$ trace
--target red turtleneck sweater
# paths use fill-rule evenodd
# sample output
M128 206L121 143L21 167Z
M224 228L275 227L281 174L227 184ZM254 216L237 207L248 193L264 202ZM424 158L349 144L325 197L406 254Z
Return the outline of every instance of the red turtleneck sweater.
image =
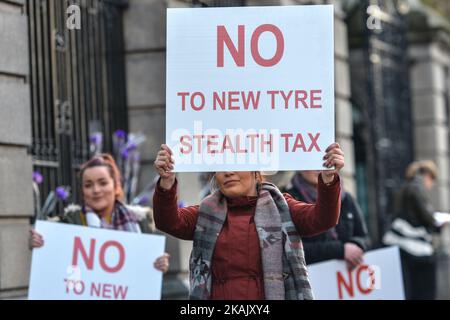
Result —
M265 300L262 265L258 235L253 217L255 213L257 197L251 197L227 198L228 211L226 220L217 240L213 256L212 267L212 294L211 299L236 300L248 299L253 300ZM339 218L340 206L340 187L339 178L335 179L332 184L326 186L319 177L317 204L307 204L296 200L287 194L283 194L290 209L292 220L295 225L300 236L305 237L319 234L335 226ZM179 238L192 241L197 219L198 206L192 206L181 209L177 208L177 199L176 195L177 183L169 190L162 189L158 182L153 201L155 222L158 229Z

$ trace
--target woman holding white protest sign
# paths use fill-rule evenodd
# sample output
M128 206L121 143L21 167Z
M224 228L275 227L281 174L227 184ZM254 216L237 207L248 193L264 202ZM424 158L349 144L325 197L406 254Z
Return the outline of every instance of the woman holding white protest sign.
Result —
M255 300L270 299L314 299L310 286L300 237L313 236L334 227L338 221L340 208L340 181L338 173L344 167L344 154L337 142L327 147L324 166L329 169L321 172L318 184L318 196L316 204L307 204L296 200L287 194L282 194L275 185L263 181L260 172L216 172L212 178L213 194L205 198L199 205L182 208L177 208L177 181L173 172L174 164L171 151L166 145L162 145L155 162L155 167L160 177L153 199L155 224L159 229L181 239L194 241L190 262L190 299L250 299Z
M64 215L58 218L61 222L70 224L140 233L150 233L154 231L149 221L148 210L142 207L125 205L122 201L123 195L120 172L112 156L107 154L103 154L94 157L81 166L80 176L83 201L83 206L72 205L65 209ZM167 272L169 267L169 256L167 253L154 261L154 267L162 272ZM31 248L41 248L44 244L44 240L42 236L31 228L30 244Z

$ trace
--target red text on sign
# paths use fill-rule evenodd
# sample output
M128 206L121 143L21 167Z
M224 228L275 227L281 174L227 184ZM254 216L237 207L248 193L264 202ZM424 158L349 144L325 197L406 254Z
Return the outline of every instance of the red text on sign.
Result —
M375 284L375 274L373 270L367 265L361 265L355 270L347 269L347 280L341 272L337 272L337 276L338 296L341 301L344 297L344 290L346 291L348 296L352 299L355 295L355 283L357 289L361 294L366 295L370 294L374 290ZM369 275L370 284L362 285L362 277L364 271Z
M312 90L269 90L265 92L257 91L212 91L212 111L215 111L258 110L260 104L270 106L270 109L322 109L322 90L314 89ZM207 101L211 100L205 93L198 91L193 93L187 92L178 92L176 96L180 97L181 106L181 110L185 112L188 107L194 111L200 111L211 108ZM264 95L267 95L267 102L264 102Z
M100 247L99 258L99 263L102 269L106 272L111 273L115 273L121 270L125 262L125 249L119 242L115 241L107 241ZM87 252L84 246L80 237L75 237L74 242L72 261L72 266L78 266L78 259L80 255L84 262L88 270L93 270L94 266L96 241L95 239L90 239L89 254ZM119 255L119 259L115 265L108 265L105 260L107 250L111 250L112 248L116 249Z
M116 285L104 283L93 283L92 282L91 287L90 295L94 297L98 297L106 299L119 299L124 300L126 297L128 291L128 287L126 286Z
M271 67L279 63L283 56L284 52L284 38L280 29L272 24L264 24L257 27L253 33L251 39L251 54L255 62L259 65L265 67ZM217 67L224 67L224 47L226 46L231 56L238 67L245 67L245 25L238 25L238 44L237 48L231 39L225 26L217 26ZM261 56L259 49L259 40L262 33L267 32L272 33L275 37L277 45L276 46L276 51L272 58L266 59Z
M184 135L180 137L180 150L181 154L191 154L195 149L198 154L206 153L209 154L222 154L228 152L234 154L243 154L261 152L273 152L274 148L275 138L273 134L266 134L252 133L243 135L239 134L231 135L226 134L222 136L214 134L204 134ZM309 133L305 134L299 133L281 133L280 136L283 142L282 147L285 152L290 152L294 153L299 151L308 153L313 152L321 152L318 142L321 133Z

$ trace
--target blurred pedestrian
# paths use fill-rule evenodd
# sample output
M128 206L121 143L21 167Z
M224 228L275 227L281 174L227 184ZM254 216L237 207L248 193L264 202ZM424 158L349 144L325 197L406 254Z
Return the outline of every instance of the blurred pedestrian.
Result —
M392 223L390 230L384 235L383 240L384 244L389 245L398 245L400 249L406 299L435 299L436 285L436 262L432 240L433 232L437 231L437 223L433 216L434 212L427 193L432 189L437 177L437 167L432 161L426 160L411 163L406 170L406 180L397 196L395 209L396 216Z

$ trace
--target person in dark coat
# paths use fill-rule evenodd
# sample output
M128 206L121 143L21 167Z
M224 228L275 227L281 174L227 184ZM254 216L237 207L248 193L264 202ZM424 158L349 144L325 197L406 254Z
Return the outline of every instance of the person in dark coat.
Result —
M340 217L337 226L328 231L313 237L305 238L303 240L305 255L307 264L311 264L334 259L345 260L349 267L353 268L362 263L364 252L368 250L370 246L370 240L365 222L364 222L361 210L355 200L348 192L342 191L341 200L341 208ZM317 198L317 187L319 171L302 171L295 174L285 191L298 200L309 203L315 203Z

